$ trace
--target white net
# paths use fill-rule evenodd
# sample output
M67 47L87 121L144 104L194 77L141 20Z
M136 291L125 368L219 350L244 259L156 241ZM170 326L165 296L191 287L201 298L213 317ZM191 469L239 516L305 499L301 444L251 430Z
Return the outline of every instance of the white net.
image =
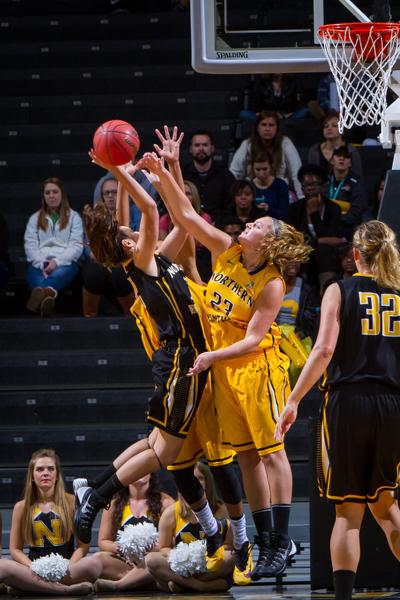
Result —
M387 104L387 91L392 70L400 53L400 24L392 23L350 23L339 25L325 25L319 29L320 42L326 56L338 90L340 110L339 130L341 134L344 128L350 129L353 125L379 124L384 116Z

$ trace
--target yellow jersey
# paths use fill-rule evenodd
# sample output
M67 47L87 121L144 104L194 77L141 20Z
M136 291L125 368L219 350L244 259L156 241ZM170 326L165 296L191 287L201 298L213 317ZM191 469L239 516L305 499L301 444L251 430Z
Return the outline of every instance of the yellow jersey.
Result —
M266 264L250 274L242 263L242 251L240 245L236 245L221 254L218 258L206 289L206 311L211 330L213 349L224 348L244 338L248 324L252 316L254 304L265 285L272 280L278 278L285 284L282 276L273 264ZM260 351L266 350L279 345L282 337L278 325L273 323L261 342L259 346Z

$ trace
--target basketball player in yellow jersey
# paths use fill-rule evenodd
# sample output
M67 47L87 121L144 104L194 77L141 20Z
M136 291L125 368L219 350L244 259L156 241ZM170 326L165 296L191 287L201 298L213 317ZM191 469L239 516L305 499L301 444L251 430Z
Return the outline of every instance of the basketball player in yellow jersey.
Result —
M311 249L304 244L303 235L287 224L267 216L247 225L245 230L239 237L239 244L233 247L231 237L198 217L187 198L178 187L160 159L155 154L146 154L140 162L140 168L147 168L159 178L168 207L176 221L212 252L213 274L207 286L206 304L212 335L213 350L199 354L189 374L195 375L211 367L216 406L226 443L236 450L246 493L253 515L258 535L259 557L251 576L255 580L283 573L289 558L296 550L288 535L288 526L292 487L291 471L282 443L274 440L274 429L289 392L287 372L288 360L279 350L280 332L274 321L280 308L284 294L282 270L289 261L306 261ZM239 550L242 558L250 553L248 544ZM269 509L271 500L272 514Z

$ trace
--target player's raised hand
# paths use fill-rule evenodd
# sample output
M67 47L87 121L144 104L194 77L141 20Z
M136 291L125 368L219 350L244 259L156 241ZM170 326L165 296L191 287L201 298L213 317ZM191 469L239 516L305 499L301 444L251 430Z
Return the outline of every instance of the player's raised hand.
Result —
M109 171L114 166L105 163L100 160L96 155L93 148L92 148L88 153L92 163L93 163Z
M178 137L178 129L175 125L172 130L172 137L169 129L167 125L164 125L164 136L158 129L154 130L161 143L163 147L161 147L156 144L153 145L159 156L165 159L168 164L179 162L180 152L180 145L185 133L181 132Z

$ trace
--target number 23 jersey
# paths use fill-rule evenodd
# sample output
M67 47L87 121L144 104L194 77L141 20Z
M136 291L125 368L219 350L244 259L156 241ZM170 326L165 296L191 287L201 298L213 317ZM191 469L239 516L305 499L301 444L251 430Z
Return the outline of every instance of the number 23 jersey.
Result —
M265 264L250 274L242 263L242 253L240 245L236 245L221 254L218 258L206 289L206 306L207 316L211 329L213 349L218 349L226 347L244 338L246 333L247 326L251 318L255 302L265 285L273 279L278 278L284 280L274 265ZM281 338L280 330L274 322L259 346L260 350L267 349L279 345Z
M336 348L327 372L327 378L323 385L331 385L335 386L343 383L374 382L380 383L400 389L400 295L398 291L381 287L370 275L357 274L346 280L338 282L341 295L340 324L340 332Z

